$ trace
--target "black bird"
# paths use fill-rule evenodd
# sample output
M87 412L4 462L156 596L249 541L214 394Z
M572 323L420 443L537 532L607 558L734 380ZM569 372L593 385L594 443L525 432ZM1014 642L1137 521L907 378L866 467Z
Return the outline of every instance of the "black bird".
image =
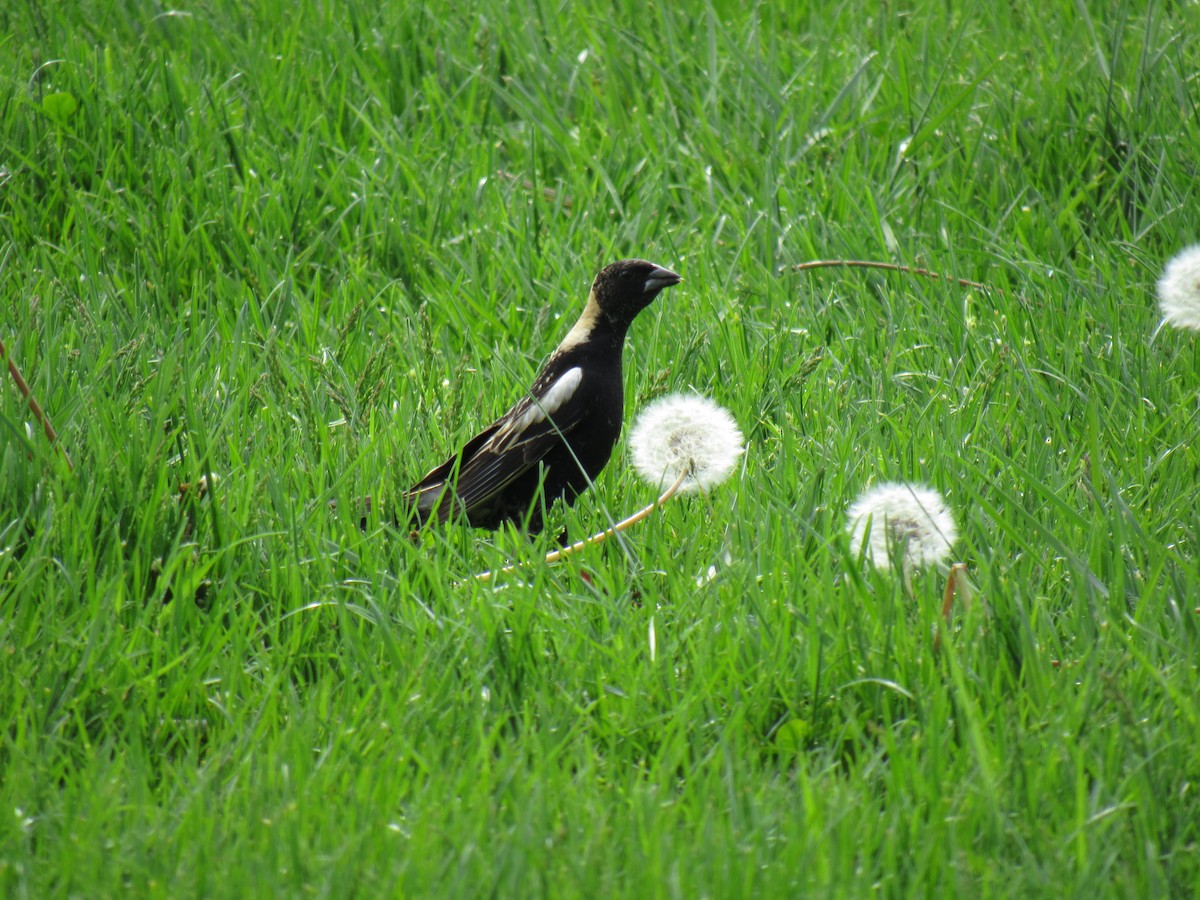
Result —
M626 333L634 318L664 289L683 280L668 269L643 260L628 259L604 267L595 278L583 314L550 357L526 396L445 462L430 472L404 494L403 502L419 522L465 519L473 527L495 529L510 520L536 534L542 530L542 503L535 503L541 486L545 509L560 498L570 505L608 462L622 427L623 405L622 354Z

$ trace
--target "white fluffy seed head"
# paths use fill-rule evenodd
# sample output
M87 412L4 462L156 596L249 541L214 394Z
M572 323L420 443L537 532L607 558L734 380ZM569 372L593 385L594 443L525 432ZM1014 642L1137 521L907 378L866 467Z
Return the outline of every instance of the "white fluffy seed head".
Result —
M1200 245L1194 245L1182 251L1169 261L1157 283L1160 310L1166 322L1174 327L1200 331Z
M957 538L956 524L942 497L937 491L922 485L903 483L883 483L861 494L848 511L846 531L850 534L852 550L856 556L865 555L877 568L888 568L897 560L904 570L942 561L948 557Z
M630 436L630 450L633 465L643 479L656 487L669 486L686 473L686 477L679 489L681 493L714 486L729 476L743 450L743 437L735 421L725 409L707 398L691 395L672 394L659 399L644 409L635 423Z

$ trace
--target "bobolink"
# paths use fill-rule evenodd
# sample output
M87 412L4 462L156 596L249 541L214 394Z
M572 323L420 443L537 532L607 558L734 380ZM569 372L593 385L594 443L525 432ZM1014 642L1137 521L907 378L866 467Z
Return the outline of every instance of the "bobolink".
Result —
M630 259L608 265L596 276L583 314L550 357L526 396L444 463L434 469L404 494L404 503L420 523L462 518L474 527L493 529L510 520L536 534L542 530L542 503L535 503L541 486L545 509L560 498L569 504L586 489L608 461L621 430L623 414L622 354L626 333L634 318L664 289L682 281L676 273L644 260Z

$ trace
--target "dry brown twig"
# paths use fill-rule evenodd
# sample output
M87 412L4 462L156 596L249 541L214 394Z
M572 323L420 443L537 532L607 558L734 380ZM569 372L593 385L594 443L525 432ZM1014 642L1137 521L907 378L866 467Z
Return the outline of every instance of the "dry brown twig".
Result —
M959 562L951 565L947 577L941 610L942 622L938 627L934 637L933 648L935 653L941 650L943 628L948 629L950 621L953 604L956 594L960 596L964 607L970 604L973 594L973 589L967 577L967 564Z
M969 604L971 597L971 590L970 585L966 578L967 565L961 562L951 565L943 595L943 603L941 611L944 621L949 621L956 593L961 593L963 605Z
M41 426L50 444L61 453L69 469L73 471L73 464L69 455L58 440L58 435L49 418L40 405L2 341L0 341L0 356L6 360L9 373L20 392L27 402L35 418Z
M804 271L822 268L869 268L917 275L937 280L945 280L959 285L959 286L992 291L1002 294L1001 290L986 284L943 274L923 268L891 263L865 260L818 260L793 265L788 268L792 271Z

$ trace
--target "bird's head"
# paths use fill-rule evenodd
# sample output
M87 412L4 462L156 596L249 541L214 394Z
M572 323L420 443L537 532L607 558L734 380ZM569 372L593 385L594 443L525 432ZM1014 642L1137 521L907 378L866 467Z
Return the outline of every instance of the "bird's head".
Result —
M638 259L627 259L610 264L601 270L596 277L592 287L592 297L605 317L615 324L627 326L639 312L652 302L663 289L677 284L683 279L675 272L647 261Z

